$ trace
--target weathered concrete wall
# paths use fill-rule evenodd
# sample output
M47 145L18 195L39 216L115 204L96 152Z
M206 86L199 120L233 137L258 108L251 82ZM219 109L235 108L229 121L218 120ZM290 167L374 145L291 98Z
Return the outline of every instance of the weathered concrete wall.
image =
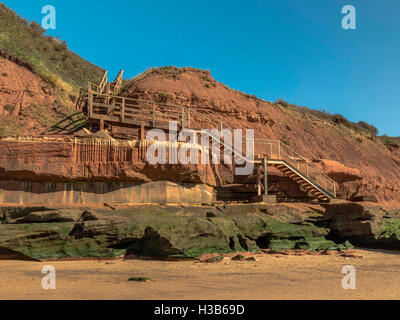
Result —
M11 181L0 181L0 203L27 205L30 204L50 204L59 205L82 204L125 203L123 204L148 203L211 203L213 200L213 188L204 184L176 183L165 181L161 181L139 184L132 182L45 182Z

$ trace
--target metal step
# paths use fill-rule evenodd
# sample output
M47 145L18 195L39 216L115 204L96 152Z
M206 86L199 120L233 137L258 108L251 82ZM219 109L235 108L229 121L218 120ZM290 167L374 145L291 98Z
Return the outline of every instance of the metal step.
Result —
M272 165L275 167L294 181L307 191L308 193L322 201L327 201L330 199L334 199L334 196L320 186L313 182L302 174L297 170L284 161L277 161Z

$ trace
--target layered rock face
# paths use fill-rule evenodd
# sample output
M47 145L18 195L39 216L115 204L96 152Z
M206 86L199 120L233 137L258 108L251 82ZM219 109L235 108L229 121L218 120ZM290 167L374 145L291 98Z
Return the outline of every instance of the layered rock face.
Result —
M331 229L330 236L338 240L343 239L349 240L356 245L369 245L377 247L382 247L399 248L400 244L400 214L399 210L386 207L378 204L370 203L347 203L342 204L332 204L327 206L325 217L327 224L325 225Z
M338 179L341 184L340 196L351 199L364 198L375 196L380 203L400 208L400 149L396 146L389 146L384 144L381 139L369 133L360 130L331 115L302 107L292 106L287 103L272 103L229 88L225 85L214 80L211 76L210 72L191 68L166 67L147 71L133 80L123 94L132 98L160 101L161 97L167 103L191 107L193 112L192 119L199 127L207 128L204 119L196 118L195 112L196 108L207 109L214 119L221 120L233 128L251 128L255 130L255 138L260 139L278 139L288 143L290 147L311 161L319 162L323 159L329 159L338 162L329 164L333 179ZM346 168L351 168L352 173Z
M114 257L122 254L157 257L177 257L196 258L204 253L246 251L258 251L259 247L276 249L299 248L317 250L330 249L335 250L339 247L332 241L326 239L329 229L311 224L307 219L319 214L312 210L305 210L283 205L269 206L264 205L220 206L158 206L139 206L127 208L119 208L114 211L106 208L81 208L21 207L0 207L1 217L3 222L0 226L0 255L6 256L11 254L36 259L46 259L82 257Z
M103 138L92 137L56 138L45 137L41 138L0 138L0 203L34 204L49 203L69 204L100 203L108 202L117 203L163 203L167 202L210 203L214 200L212 187L220 187L234 183L246 185L254 189L257 178L255 172L247 176L235 176L232 165L200 164L186 164L150 164L147 158L147 152L152 142L133 140L116 140L105 134ZM340 198L350 199L354 196L349 186L361 183L361 173L356 169L348 168L334 161L322 160L316 163L339 183L338 194ZM269 192L276 194L282 198L307 198L307 194L293 181L276 169L269 168ZM168 160L168 142L166 142L166 159ZM178 149L185 144L179 143Z
M123 141L92 138L2 138L0 142L0 203L36 204L49 203L69 204L90 203L164 203L168 202L203 203L211 203L214 197L212 187L233 181L232 169L224 165L204 164L151 164L146 160L146 155L150 142L141 141Z
M399 213L375 204L364 204L345 203L338 205L330 204L326 205L282 204L269 205L260 204L211 206L138 205L133 207L123 206L112 209L104 207L23 207L0 207L0 258L56 259L61 258L135 256L188 258L196 258L205 253L218 253L252 251L256 252L261 248L277 251L287 249L324 250L344 250L350 246L348 239L359 245L374 245L378 247L398 247L400 243L400 232Z
M0 142L0 180L60 182L75 181L108 181L112 182L125 181L137 182L166 181L193 183L202 183L214 186L229 181L229 170L224 170L223 165L183 164L157 164L151 165L146 159L146 153L150 142L109 140L103 139L67 138L2 138Z

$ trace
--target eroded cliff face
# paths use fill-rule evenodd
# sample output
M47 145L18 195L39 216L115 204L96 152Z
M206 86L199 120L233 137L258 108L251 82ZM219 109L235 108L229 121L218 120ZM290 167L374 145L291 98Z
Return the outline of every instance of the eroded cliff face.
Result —
M210 116L223 121L233 128L253 128L257 139L279 139L320 167L331 177L339 183L338 194L340 198L356 200L376 200L383 204L400 208L400 149L395 145L389 146L373 135L355 130L339 121L335 122L312 112L306 112L304 108L271 103L229 88L213 79L209 72L188 68L162 68L147 72L132 81L122 94L130 97L165 102L192 108L192 122L199 128L208 128L204 120L196 116L196 107L208 109ZM143 146L133 145L138 142L98 141L84 142L69 137L57 140L45 139L5 138L0 141L0 179L22 181L58 181L62 182L77 181L128 181L141 183L155 181L165 181L206 184L212 186L219 186L247 179L242 177L234 179L230 166L190 165L151 165L143 160ZM25 68L0 58L0 65L4 71L0 78L0 134L7 135L15 133L37 134L56 124L65 114L56 103L55 98L42 80ZM271 184L271 191L277 191L282 185L282 175L271 170L279 183ZM287 180L288 195L299 196L302 192ZM11 115L16 106L21 108L16 114ZM248 182L254 183L254 177L249 177ZM26 88L23 100L18 100ZM39 109L29 109L36 103Z
M68 116L77 113L73 108L76 101L76 96L71 96L64 97L65 93L59 88L56 89L26 67L18 65L12 61L2 58L0 54L0 136L13 135L38 135L49 130L54 125L62 121ZM59 92L63 92L62 97L59 96Z
M148 160L148 150L155 142L132 140L115 140L104 132L99 139L96 135L85 138L81 137L57 138L51 137L33 138L35 137L5 138L0 139L0 202L5 203L23 203L27 204L54 203L66 204L79 203L102 203L106 202L125 203L165 203L172 199L185 202L194 203L196 191L192 186L201 185L218 188L218 192L226 193L228 189L219 188L225 186L229 188L233 184L245 184L249 191L256 192L256 171L247 176L237 176L232 165L201 164L201 153L199 152L198 164L168 164L169 152L169 142L156 142L163 144L166 150L166 164L151 164ZM371 189L364 190L365 183L361 172L357 169L347 167L335 161L322 160L315 163L338 182L338 198L351 200L358 191L375 194ZM269 191L281 198L307 198L307 194L296 183L276 169L270 167L268 180ZM214 199L210 194L213 190L199 190L198 203L210 203ZM156 182L170 182L172 185L149 185ZM177 143L177 151L184 145L184 143ZM171 193L183 195L170 198Z
M323 159L333 160L339 163L328 168L328 173L334 179L341 183L340 195L344 197L351 198L358 198L375 196L379 202L396 207L400 207L400 151L398 147L385 145L378 137L347 124L345 119L320 112L313 112L305 108L287 104L271 103L229 88L223 84L216 81L212 78L210 72L191 68L185 68L166 67L148 71L134 79L122 94L134 98L154 100L193 108L192 113L192 122L201 127L207 128L207 124L202 119L196 118L195 109L200 108L208 109L214 118L221 120L233 128L254 128L256 138L277 139L287 142L291 148L310 160L318 163Z
M151 142L141 141L123 141L92 138L1 138L0 143L0 180L51 182L87 181L92 182L114 182L125 181L141 183L156 181L171 181L176 182L204 184L215 186L228 183L233 181L232 170L229 166L208 164L150 164L146 159L146 155Z

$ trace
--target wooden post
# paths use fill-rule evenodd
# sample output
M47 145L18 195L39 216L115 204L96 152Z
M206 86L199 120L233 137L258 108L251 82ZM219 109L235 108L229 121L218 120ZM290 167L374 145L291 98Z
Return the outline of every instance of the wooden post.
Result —
M100 118L100 130L104 130L104 120L102 115Z
M109 104L109 96L110 90L108 82L105 87L105 92L106 96L105 101L106 104Z
M125 98L122 98L121 111L121 120L124 124L125 114Z
M153 102L152 105L152 110L153 116L152 118L153 120L152 119L153 127L155 127L155 107Z
M264 158L264 195L268 195L268 183L267 179L268 180L267 176L268 172L267 165L267 160L268 159Z
M141 122L140 133L140 140L143 141L145 140L145 129L144 124L145 123Z
M93 109L93 94L90 90L89 92L89 97L88 102L89 106L88 110L89 108L89 115L88 115L90 119L92 117Z

